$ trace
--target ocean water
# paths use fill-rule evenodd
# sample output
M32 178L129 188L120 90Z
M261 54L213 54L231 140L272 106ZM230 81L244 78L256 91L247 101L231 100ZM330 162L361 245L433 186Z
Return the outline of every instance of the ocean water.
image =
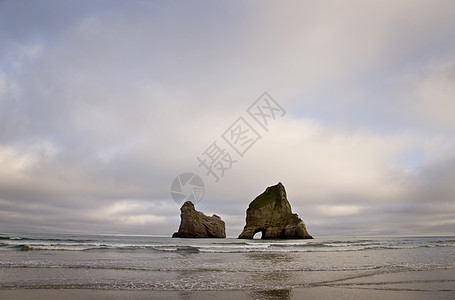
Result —
M336 285L343 281L355 278L366 278L380 274L390 275L413 272L440 270L455 274L455 237L389 238L317 238L313 240L240 240L232 238L222 239L179 239L164 237L131 236L32 234L20 234L2 233L0 237L0 289L88 289L121 290L190 291L285 290L299 288Z

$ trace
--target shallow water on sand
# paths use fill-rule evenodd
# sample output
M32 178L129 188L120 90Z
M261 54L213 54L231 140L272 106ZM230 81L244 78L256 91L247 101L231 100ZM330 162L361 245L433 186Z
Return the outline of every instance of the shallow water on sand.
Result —
M273 241L261 240L213 239L176 239L159 237L28 234L5 234L0 234L0 289L74 289L148 291L250 291L278 293L304 288L327 287L372 288L389 288L395 290L409 290L411 285L420 282L441 292L453 293L455 284L455 237L397 238L357 238ZM406 281L400 279L402 274L406 274ZM434 274L429 278L425 278L426 274Z

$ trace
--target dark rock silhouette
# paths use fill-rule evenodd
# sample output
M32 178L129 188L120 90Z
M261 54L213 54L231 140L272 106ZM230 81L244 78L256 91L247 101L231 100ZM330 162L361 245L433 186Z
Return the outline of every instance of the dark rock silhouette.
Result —
M311 239L313 238L307 231L305 223L301 220L297 214L292 213L290 203L288 202L285 189L280 181L277 185L269 187L260 195L251 202L247 210L246 224L238 239L252 239L257 232L262 232L262 239Z
M186 201L181 208L181 221L178 232L175 232L172 237L189 238L226 238L225 229L225 224L219 216L215 215L211 216L212 217L207 216L201 212L195 210L194 204L190 201Z

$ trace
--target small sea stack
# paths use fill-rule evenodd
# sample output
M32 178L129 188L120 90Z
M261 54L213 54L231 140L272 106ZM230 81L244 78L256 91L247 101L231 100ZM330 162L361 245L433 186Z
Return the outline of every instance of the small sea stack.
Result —
M214 214L210 217L199 211L195 210L194 204L190 201L186 201L181 208L181 222L178 231L174 233L172 237L187 238L226 238L225 228L225 224L223 220L218 216Z

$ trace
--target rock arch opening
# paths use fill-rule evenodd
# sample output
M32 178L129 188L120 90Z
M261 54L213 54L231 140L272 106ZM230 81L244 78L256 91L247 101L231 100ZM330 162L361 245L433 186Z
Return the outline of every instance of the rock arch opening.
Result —
M255 231L253 235L253 239L265 239L265 229L259 229L255 230Z

